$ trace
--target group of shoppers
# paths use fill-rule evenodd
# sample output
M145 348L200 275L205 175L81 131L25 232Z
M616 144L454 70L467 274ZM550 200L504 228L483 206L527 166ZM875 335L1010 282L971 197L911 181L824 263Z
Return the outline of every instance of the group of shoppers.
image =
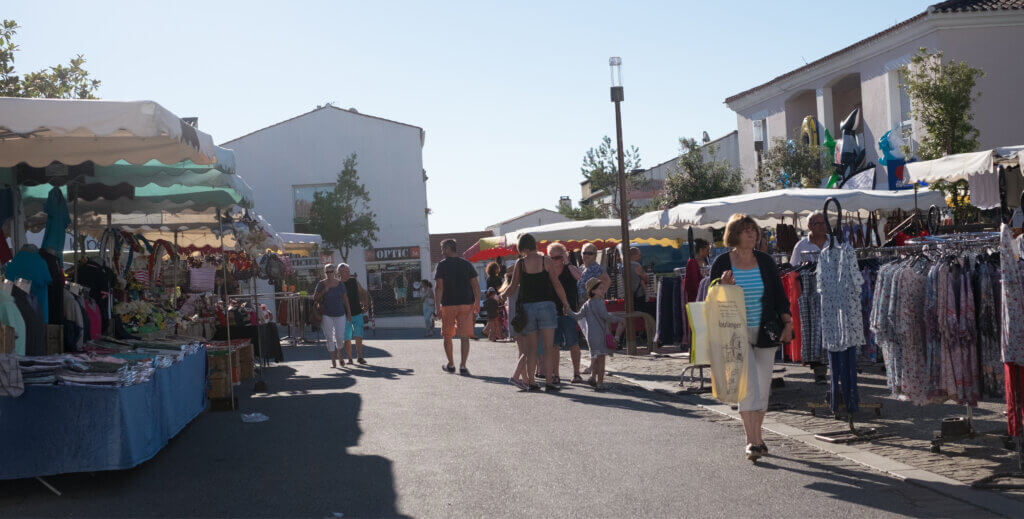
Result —
M318 282L314 290L313 300L322 317L321 326L326 338L326 346L331 357L332 367L345 366L345 359L339 346L344 345L344 353L350 365L356 363L363 364L367 363L363 357L363 309L369 305L367 292L352 275L349 265L343 263L338 265L328 264L324 266L325 278ZM352 352L352 344L355 340L357 358L353 361Z
M519 352L510 382L526 392L540 390L537 378L543 378L546 391L560 391L559 352L569 350L573 368L572 383L581 383L581 342L585 342L591 357L589 385L603 389L605 357L613 353L618 338L611 333L611 323L622 323L623 319L608 312L604 300L612 280L597 261L597 246L587 243L581 249L583 262L580 269L570 263L567 248L559 242L549 243L546 255L540 253L534 236L525 233L518 240L519 259L502 280L499 271L488 270L487 288L494 289L508 303L510 330ZM711 265L710 278L724 284L742 287L747 320L749 370L746 395L738 405L746 435L745 455L752 460L769 454L760 430L768 407L773 365L778 345L793 339L792 315L773 257L755 249L762 238L757 222L744 214L733 214L725 228L724 243L732 250L719 256ZM428 335L432 335L433 315L440 315L444 351L447 361L441 369L454 374L453 340L460 339L459 373L469 375L467 364L481 293L475 268L458 255L456 241L449 239L440 243L444 257L435 269L433 286L424 279L424 316L428 323ZM361 322L357 322L367 294L351 276L348 265L325 266L325 279L316 286L314 298L323 305L324 327L333 367L337 361L345 365L338 344L343 340L350 364L352 360L349 340L356 336L358 360L362 364ZM823 246L821 240L824 217L818 213L810 218L811 235L799 252ZM647 280L639 263L638 250L630 248L630 265L639 281L636 296L639 303ZM706 266L710 246L705 242L697 243L699 261ZM776 337L767 330L781 330Z

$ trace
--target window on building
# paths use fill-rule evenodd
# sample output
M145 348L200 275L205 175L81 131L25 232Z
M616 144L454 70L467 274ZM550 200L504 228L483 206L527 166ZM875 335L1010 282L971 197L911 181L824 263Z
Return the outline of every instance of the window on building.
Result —
M902 84L902 77L900 72L897 68L889 73L890 102L890 119L893 127L897 128L904 143L909 146L912 154L916 148L916 143L914 139L913 126L913 119L911 105L911 101L907 92L906 86Z
M292 185L293 203L293 224L294 232L299 233L313 233L309 223L309 215L313 200L316 192L324 192L332 190L335 184L319 184L315 185Z

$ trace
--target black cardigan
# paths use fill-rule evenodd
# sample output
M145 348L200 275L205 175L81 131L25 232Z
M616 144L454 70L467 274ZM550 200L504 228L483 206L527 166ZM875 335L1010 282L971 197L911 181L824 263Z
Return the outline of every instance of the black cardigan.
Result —
M760 251L754 250L755 255L765 289L762 299L762 325L769 316L791 315L790 304L782 285L778 270L771 256ZM719 256L712 265L710 275L711 280L719 280L724 272L732 269L730 254L726 253ZM768 343L767 338L763 333L759 333L758 340L758 347L773 347L774 345Z

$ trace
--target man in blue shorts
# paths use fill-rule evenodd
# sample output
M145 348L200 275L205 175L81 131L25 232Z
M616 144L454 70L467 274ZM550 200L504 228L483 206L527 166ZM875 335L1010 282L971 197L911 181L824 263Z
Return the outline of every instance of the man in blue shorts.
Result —
M338 266L338 273L339 279L345 286L350 308L352 313L346 325L344 346L350 362L352 362L352 341L355 337L357 359L358 363L367 364L363 357L363 333L364 325L363 308L368 307L368 294L351 273L349 265L343 263Z

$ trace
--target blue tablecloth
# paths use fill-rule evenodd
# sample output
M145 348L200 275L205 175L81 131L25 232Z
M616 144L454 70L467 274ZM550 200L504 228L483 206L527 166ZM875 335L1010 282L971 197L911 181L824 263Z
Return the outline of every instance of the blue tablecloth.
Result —
M206 355L204 349L167 368L157 369L149 382L121 388L77 386L27 386L24 394L16 398L0 397L0 480L79 472L124 469L133 467L153 457L174 436L206 408Z

